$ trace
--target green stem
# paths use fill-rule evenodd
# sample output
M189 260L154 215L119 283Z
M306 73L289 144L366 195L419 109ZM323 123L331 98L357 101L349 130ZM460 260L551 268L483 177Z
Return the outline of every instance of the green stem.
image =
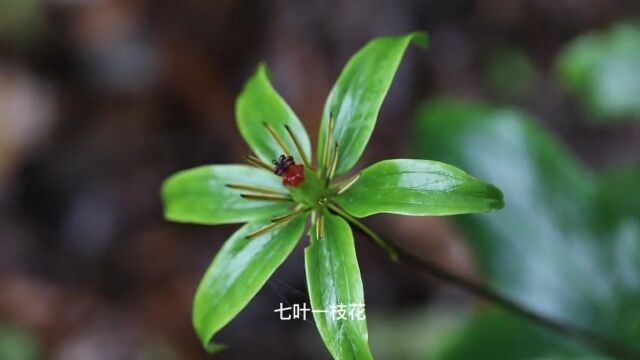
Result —
M333 211L343 217L370 237L380 247L387 252L392 261L397 262L399 261L398 253L396 247L382 238L361 222L339 206L339 205L333 202L327 202L326 205Z
M450 272L444 268L428 260L417 256L385 240L364 224L334 203L328 203L327 206L336 213L342 216L374 241L377 245L390 254L395 254L395 259L392 255L392 261L414 266L434 277L442 281L453 285L475 295L490 301L528 320L565 335L589 344L606 354L615 358L627 360L640 359L640 353L636 350L610 340L592 332L562 322L555 319L549 318L534 312L482 285Z

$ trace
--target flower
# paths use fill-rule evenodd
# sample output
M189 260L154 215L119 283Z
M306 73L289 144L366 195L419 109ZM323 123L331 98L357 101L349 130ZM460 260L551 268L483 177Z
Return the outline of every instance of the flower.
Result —
M206 272L196 292L193 311L194 327L205 347L213 351L212 336L241 311L295 247L309 222L310 245L305 248L305 268L312 309L329 309L338 305L364 304L362 284L349 222L365 229L357 218L379 213L392 213L408 215L445 215L491 211L503 207L501 191L452 166L433 161L401 159L379 162L350 177L344 177L361 156L373 130L380 107L406 48L412 41L426 46L426 34L411 33L403 36L378 38L370 42L349 60L328 97L320 127L317 160L312 164L310 140L302 124L269 82L265 65L261 65L245 86L236 103L237 122L241 134L255 153L245 159L250 165L210 165L179 172L166 180L162 190L166 218L173 221L212 225L248 222L225 242ZM333 319L327 312L314 312L315 321L321 336L331 354L338 359L372 359L368 344L366 321L362 319ZM394 256L393 251L368 229L369 234Z

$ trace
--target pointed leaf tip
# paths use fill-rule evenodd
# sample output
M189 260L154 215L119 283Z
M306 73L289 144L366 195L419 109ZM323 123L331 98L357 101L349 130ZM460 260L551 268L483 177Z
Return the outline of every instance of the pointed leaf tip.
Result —
M411 38L409 39L417 46L423 49L426 49L428 45L428 36L426 32L424 31L416 31L406 35L406 36Z
M296 115L286 102L278 93L272 85L269 79L268 70L264 63L260 63L255 72L246 83L236 102L236 119L240 133L250 147L263 162L269 163L283 152L282 145L275 140L273 135L265 128L264 123L268 124L278 138L282 140L286 148L296 150L292 155L297 159L309 158L311 154L311 144L306 130ZM296 136L299 143L295 144L287 132L286 125Z
M354 166L364 151L377 121L377 116L407 47L411 42L421 46L426 46L427 42L426 32L414 32L402 36L382 37L372 40L349 59L332 89L325 104L318 140L317 158L321 168L326 168L328 160L323 157L329 138L338 143L341 150L336 167L336 176L344 174ZM330 118L334 118L334 130L330 131Z
M363 217L379 213L392 213L405 215L424 216L450 215L487 212L501 209L504 205L503 194L498 188L473 177L462 170L450 165L436 161L405 159L393 159L379 162L363 170L359 179L346 191L337 196L336 201L351 214L358 217Z
M285 260L294 248L303 233L306 218L303 216L251 240L246 239L247 234L270 224L270 220L266 219L249 223L242 227L231 236L222 247L207 270L198 287L194 300L192 319L194 328L204 347L209 351L216 351L220 349L220 345L212 342L214 335L235 317L248 303L262 287L273 273Z

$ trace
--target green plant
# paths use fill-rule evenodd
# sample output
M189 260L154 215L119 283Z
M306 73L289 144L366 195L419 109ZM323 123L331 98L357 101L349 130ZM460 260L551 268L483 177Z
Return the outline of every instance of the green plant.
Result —
M497 47L490 52L488 56L483 62L482 73L482 78L490 90L502 99L514 101L531 93L539 77L535 67L527 55L525 51L517 47L506 46L502 45Z
M43 358L41 352L40 345L32 335L20 329L1 322L0 323L0 359L25 360L35 360Z
M640 306L640 170L637 165L614 169L597 176L583 166L575 156L529 115L517 108L492 106L484 103L451 99L434 99L423 105L416 118L416 140L418 154L464 167L498 185L510 201L504 210L497 213L456 217L487 285L492 291L547 320L544 329L534 323L493 311L481 313L461 331L454 335L442 351L429 358L450 360L465 358L464 354L481 353L488 359L528 359L545 357L578 358L602 356L627 359L640 359ZM558 331L582 341L576 342L559 335Z
M632 22L619 22L607 30L588 33L578 37L562 50L556 64L556 72L559 80L566 90L577 97L593 120L606 121L613 120L623 117L640 118L640 24Z
M398 248L384 241L356 218L379 213L392 213L408 215L445 215L491 211L503 207L502 193L496 188L444 163L422 160L387 160L373 165L345 180L336 182L335 178L346 174L356 163L363 152L375 125L378 112L405 50L411 41L426 46L426 36L419 32L403 36L378 38L370 42L349 60L328 97L321 122L316 167L311 162L311 145L306 131L293 112L270 84L265 67L260 66L237 99L236 114L239 131L256 154L246 159L254 167L239 165L210 165L180 172L167 179L162 190L166 218L173 221L212 225L246 222L223 246L204 275L195 296L193 315L194 326L204 346L211 351L217 349L210 341L216 333L241 311L293 249L303 234L306 222L310 218L310 244L305 250L306 275L312 309L326 309L343 304L364 304L362 285L349 223L364 231L394 258L398 259ZM334 319L327 313L315 312L314 317L321 336L331 354L338 359L371 359L365 319ZM285 186L273 170L284 177ZM275 168L268 164L274 159Z

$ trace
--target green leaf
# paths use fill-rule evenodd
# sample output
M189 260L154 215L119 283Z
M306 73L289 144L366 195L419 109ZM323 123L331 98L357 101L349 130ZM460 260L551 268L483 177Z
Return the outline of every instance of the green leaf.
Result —
M307 158L311 159L311 147L309 138L304 127L295 114L270 83L265 65L260 65L254 75L250 78L236 102L236 116L239 129L242 136L259 158L270 164L272 160L283 154L283 149L274 139L263 123L270 125L292 153L297 162L302 162L301 154L297 151L294 143L284 127L288 125L297 138Z
M249 240L245 238L250 233L269 224L270 220L262 220L247 224L242 227L227 240L210 265L200 283L195 296L193 310L193 324L202 343L210 351L215 350L220 345L210 343L213 336L239 313L255 295L279 266L284 262L303 234L306 217L300 217L287 224L277 228L270 232Z
M331 91L325 105L318 140L318 163L324 166L323 159L325 143L329 128L329 119L331 113L335 120L333 140L339 144L339 154L336 175L344 174L353 167L362 154L374 128L378 113L407 46L412 42L426 47L426 34L419 32L415 32L403 36L393 37L381 37L370 42L349 60Z
M502 98L512 101L516 101L531 92L539 75L525 51L516 47L499 46L493 49L489 55L483 62L482 76L484 80L493 92L497 94Z
M380 213L393 213L407 215L448 215L484 212L500 209L504 206L501 192L496 188L471 176L458 168L437 161L398 159L379 162L363 170L358 181L345 192L335 199L342 207L355 216L362 217Z
M212 225L244 222L273 215L280 215L287 211L290 204L283 202L260 201L245 199L240 196L242 191L229 188L226 184L241 184L272 189L286 194L287 190L281 183L280 178L261 169L242 165L213 165L199 167L178 172L167 179L163 185L162 192L165 217L172 221Z
M312 309L316 310L313 315L318 329L325 344L334 358L343 360L352 359L373 359L368 344L366 320L360 320L355 317L351 318L349 313L353 305L364 305L363 287L356 256L353 237L349 226L346 221L341 218L324 212L325 220L324 237L319 240L315 238L315 231L310 231L312 238L312 244L305 249L305 258L307 282ZM347 310L346 319L340 319L332 313L332 309L337 310L343 304ZM316 312L320 310L327 312Z
M596 206L600 209L598 219L607 229L614 230L618 226L624 226L629 222L640 222L640 167L631 165L626 165L610 169L600 177L596 201Z
M457 329L451 330L439 344L433 344L429 354L426 358L434 360L462 360L469 359L469 354L475 354L473 359L502 360L527 359L556 359L571 360L586 359L595 360L604 358L599 356L595 356L592 350L586 348L581 344L571 340L558 337L556 333L549 331L513 314L493 309L478 314Z
M556 65L558 78L567 90L578 97L593 115L593 119L604 121L618 117L631 116L640 119L640 24L621 22L605 31L589 33L578 37L574 40L561 52Z
M484 215L469 215L456 218L466 235L466 239L489 286L499 293L542 315L591 332L639 352L640 322L640 241L640 222L628 220L623 227L610 231L601 228L599 218L603 216L602 207L597 205L598 182L573 155L546 131L535 124L531 117L515 109L494 107L477 103L449 100L438 100L427 103L418 115L417 140L420 154L461 167L495 184L504 192L507 204L502 211Z
M23 330L6 324L0 323L0 359L23 360L35 360L44 358L41 353L41 347L37 340L37 338Z

